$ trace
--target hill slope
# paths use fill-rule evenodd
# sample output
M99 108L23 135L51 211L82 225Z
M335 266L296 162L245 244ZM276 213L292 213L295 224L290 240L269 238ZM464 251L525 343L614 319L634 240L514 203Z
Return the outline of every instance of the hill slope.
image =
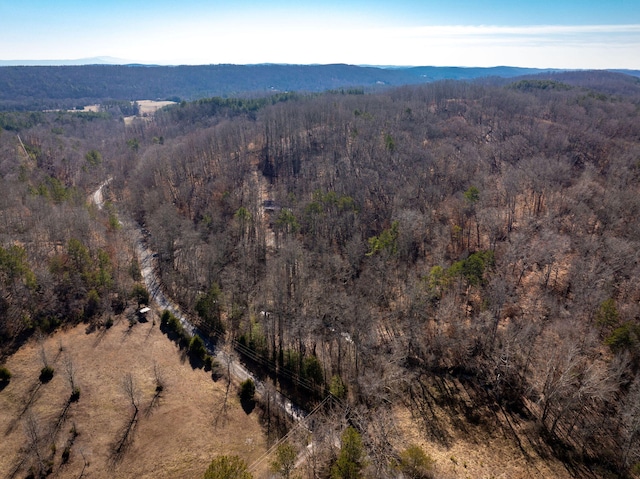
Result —
M154 66L93 65L71 66L14 66L0 67L0 108L52 108L64 105L88 104L108 99L128 100L177 98L188 100L216 96L223 97L284 91L299 91L316 92L334 89L355 87L372 88L421 83L444 79L470 79L493 76L509 77L540 72L544 70L503 67L493 68L439 68L435 67L393 68L362 67L342 64L328 65L283 65L266 64L254 65Z
M223 412L226 380L214 382L210 373L191 367L179 349L160 332L156 322L140 323L130 328L127 320L121 319L110 329L87 333L85 324L57 333L40 344L35 341L25 346L7 360L6 365L12 372L13 378L0 394L0 432L3 438L3 450L0 456L0 477L22 477L31 468L38 469L38 454L44 463L51 464L53 477L80 477L83 470L86 476L97 478L200 478L211 460L219 454L238 454L250 464L264 452L266 442L259 423L257 410L249 416L242 410L233 387L229 395L227 413ZM129 442L119 453L115 453L132 413L132 406L123 385L130 374L140 412ZM55 373L51 382L42 384L38 381L43 349ZM80 396L77 402L68 402L70 389L66 374L71 360ZM159 394L156 389L158 376L164 387ZM65 448L69 450L67 462L63 458Z

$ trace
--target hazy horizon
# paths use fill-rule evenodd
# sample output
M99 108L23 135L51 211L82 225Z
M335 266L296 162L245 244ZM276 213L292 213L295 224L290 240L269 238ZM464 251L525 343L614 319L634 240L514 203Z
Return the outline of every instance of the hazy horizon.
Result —
M109 57L127 63L166 65L247 64L344 64L362 65L491 67L504 65L529 68L594 69L640 69L640 3L622 0L606 3L574 0L542 1L533 4L515 5L504 0L442 2L407 0L394 2L329 0L309 2L242 0L228 4L198 0L186 0L177 5L166 0L128 2L117 0L108 4L62 0L52 3L41 0L26 0L20 3L8 2L0 5L0 59L4 62L64 62Z

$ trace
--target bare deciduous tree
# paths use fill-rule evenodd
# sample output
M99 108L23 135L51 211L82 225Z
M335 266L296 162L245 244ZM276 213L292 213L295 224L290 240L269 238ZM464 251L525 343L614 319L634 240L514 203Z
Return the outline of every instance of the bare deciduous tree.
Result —
M116 460L120 459L131 442L133 433L138 420L140 397L139 398L140 393L132 373L127 373L124 377L122 383L122 390L128 403L131 407L131 411L129 419L122 429L113 449L113 459Z
M44 432L40 423L33 413L29 412L24 421L24 429L27 442L27 449L31 459L31 469L36 478L46 474L47 466L47 459L43 449Z

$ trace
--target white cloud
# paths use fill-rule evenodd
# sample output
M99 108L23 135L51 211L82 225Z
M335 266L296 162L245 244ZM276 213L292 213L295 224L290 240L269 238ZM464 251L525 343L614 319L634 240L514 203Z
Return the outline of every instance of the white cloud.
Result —
M519 26L494 26L486 25L468 26L464 25L442 26L429 26L394 29L401 34L413 34L417 36L437 36L514 35L550 35L573 34L580 33L584 34L595 33L631 33L640 34L640 24L628 24L626 25L541 25Z
M187 24L176 23L170 26L142 23L134 30L120 30L111 35L83 35L81 42L77 33L65 44L63 37L56 42L14 43L15 56L44 58L44 48L51 46L47 58L77 58L107 55L141 62L165 64L250 63L340 63L391 65L481 66L509 65L531 67L576 68L625 68L640 69L640 24L612 25L546 25L512 26L470 25L375 28L348 26L341 22L332 24L304 21L279 23L278 28L260 18L248 18L240 24L205 19ZM54 51L57 42L65 54Z

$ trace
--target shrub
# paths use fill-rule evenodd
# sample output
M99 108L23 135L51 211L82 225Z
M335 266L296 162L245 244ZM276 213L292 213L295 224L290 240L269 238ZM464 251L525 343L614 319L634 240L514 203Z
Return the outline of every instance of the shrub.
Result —
M219 365L219 364L212 355L205 355L204 360L204 367L206 371L210 371L214 372L218 369Z
M0 367L0 383L8 383L10 380L12 376L11 372L5 367Z
M597 312L595 317L597 325L602 328L609 328L614 327L618 325L619 318L619 314L617 308L615 300L610 298L602 302Z
M87 295L87 300L85 308L85 317L88 319L93 317L99 312L100 308L100 297L98 293L95 289L91 289Z
M433 470L434 460L428 455L417 445L410 446L400 454L399 468L406 477L413 479L428 479L433 477Z
M182 347L188 347L190 344L191 338L187 331L184 328L180 320L168 310L164 310L161 316L161 330L173 339Z
M144 285L140 284L135 284L132 290L131 294L131 298L137 301L139 309L141 304L149 304L149 294L147 290Z
M199 296L195 305L195 309L199 316L207 326L220 333L224 333L224 329L220 317L221 311L220 309L221 293L219 286L214 282L207 293Z
M250 414L254 409L256 404L255 399L255 392L256 388L253 380L249 378L241 383L239 394L241 406L246 414Z
M242 402L249 402L254 401L255 395L255 382L250 378L241 383L239 395Z
M54 368L50 366L46 366L42 368L40 373L39 380L43 383L49 382L53 377L54 373Z
M341 447L340 452L336 461L331 468L331 479L358 479L363 477L361 472L365 465L364 458L364 450L361 436L356 429L352 427L348 427L341 436Z
M371 256L384 250L389 256L397 254L398 248L399 222L394 220L390 228L383 230L379 236L373 236L368 239L369 251L366 255Z
M124 312L127 306L127 302L126 298L122 295L118 295L114 297L113 298L111 302L111 306L115 314L120 314Z
M289 479L295 466L297 455L297 451L294 446L287 442L283 442L276 448L276 456L271 465L271 470L275 473L280 475L284 478Z
M161 326L167 326L169 323L170 318L172 315L170 311L168 310L164 310L161 315Z
M329 390L332 395L340 399L346 397L347 390L346 386L339 375L334 375L331 379Z
M640 325L638 325L628 322L623 325L615 329L604 341L614 352L617 352L626 349L631 349L640 342Z
M226 456L222 455L212 461L204 475L204 479L251 479L253 477L249 471L245 462L237 456Z
M78 387L74 387L70 397L70 402L76 402L79 400L80 396L80 390Z
M195 359L204 360L206 355L206 350L204 342L200 336L195 335L190 339L188 350L190 355Z
M322 366L320 362L316 356L311 355L304 358L303 363L303 373L304 377L316 384L322 384L324 379L324 375Z
M479 251L470 255L465 259L455 262L447 271L448 276L452 278L459 276L462 276L471 285L477 286L482 284L484 280L484 273L486 270L494 265L494 255L492 251L488 250L486 251Z

